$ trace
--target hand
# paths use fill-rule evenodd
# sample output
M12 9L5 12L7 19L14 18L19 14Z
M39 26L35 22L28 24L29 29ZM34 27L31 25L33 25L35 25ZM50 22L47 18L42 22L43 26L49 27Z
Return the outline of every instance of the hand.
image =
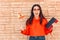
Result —
M20 30L24 30L24 28L22 27L20 27Z
M27 28L21 27L20 26L20 30L23 30Z
M21 27L20 28L20 33L25 30L25 28Z

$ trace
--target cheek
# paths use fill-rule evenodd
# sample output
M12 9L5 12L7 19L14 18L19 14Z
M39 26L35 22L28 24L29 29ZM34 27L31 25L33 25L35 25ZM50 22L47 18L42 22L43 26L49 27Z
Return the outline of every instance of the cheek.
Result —
M36 13L36 11L33 11L33 13Z
M40 11L37 12L40 13Z

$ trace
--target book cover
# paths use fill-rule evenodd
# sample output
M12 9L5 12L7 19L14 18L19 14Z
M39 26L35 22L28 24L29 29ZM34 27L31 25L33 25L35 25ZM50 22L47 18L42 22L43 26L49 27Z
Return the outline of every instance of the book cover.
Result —
M46 26L48 29L54 22L57 23L58 21L56 18L52 17L48 23L47 22Z

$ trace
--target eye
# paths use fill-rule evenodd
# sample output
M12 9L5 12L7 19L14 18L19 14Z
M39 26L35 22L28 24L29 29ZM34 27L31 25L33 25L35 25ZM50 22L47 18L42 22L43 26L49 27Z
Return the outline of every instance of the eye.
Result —
M36 9L39 10L41 9Z
M41 10L39 9L32 9L35 10Z

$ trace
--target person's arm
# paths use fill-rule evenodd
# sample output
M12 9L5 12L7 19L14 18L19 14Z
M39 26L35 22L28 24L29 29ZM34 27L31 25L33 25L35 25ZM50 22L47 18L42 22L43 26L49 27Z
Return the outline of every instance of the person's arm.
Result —
M53 25L51 25L48 27L46 27L46 26L48 22L46 18L45 21L45 31L46 35L50 33L51 34L53 30Z
M21 33L25 35L29 35L29 33L30 25L27 25L26 28L27 29L21 30Z

